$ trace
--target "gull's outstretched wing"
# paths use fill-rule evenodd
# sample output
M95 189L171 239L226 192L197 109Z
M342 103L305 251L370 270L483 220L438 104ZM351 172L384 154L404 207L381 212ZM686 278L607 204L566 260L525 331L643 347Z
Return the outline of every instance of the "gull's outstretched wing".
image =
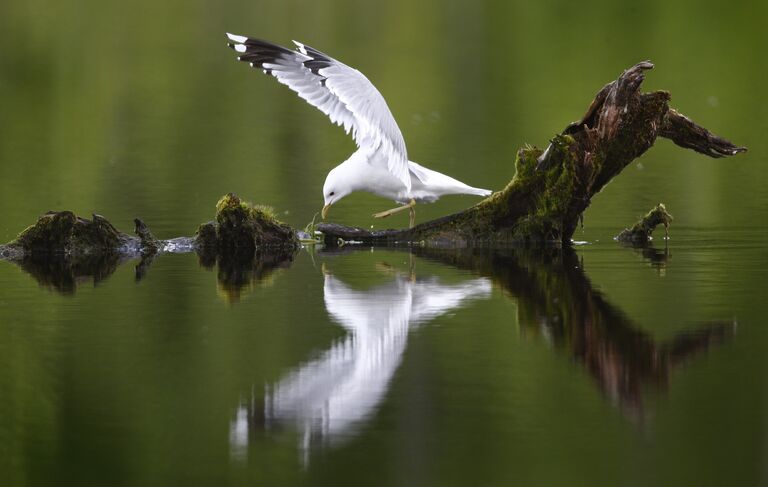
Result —
M343 127L347 133L351 132L359 148L371 151L369 156L380 155L385 157L369 157L372 162L387 161L387 169L402 181L410 192L411 183L408 166L408 159L404 139L382 95L362 73L310 47L295 41L296 51L265 41L227 33L231 47L241 54L238 59L259 68L293 90L302 98L330 117L331 121Z

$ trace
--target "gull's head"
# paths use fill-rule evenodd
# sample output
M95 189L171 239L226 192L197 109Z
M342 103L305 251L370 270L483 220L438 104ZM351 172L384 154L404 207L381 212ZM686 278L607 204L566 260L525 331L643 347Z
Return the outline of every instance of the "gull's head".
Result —
M348 183L347 178L344 177L344 173L337 167L330 171L326 179L323 187L324 205L321 214L323 219L325 219L330 208L335 203L352 192L351 186Z

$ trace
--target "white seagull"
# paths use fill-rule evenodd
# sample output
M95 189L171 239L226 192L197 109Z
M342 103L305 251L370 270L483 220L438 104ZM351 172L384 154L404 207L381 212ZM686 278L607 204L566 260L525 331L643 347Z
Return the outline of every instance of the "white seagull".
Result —
M290 88L306 101L328 115L332 122L343 127L348 134L350 130L359 149L328 173L323 188L324 205L321 217L326 218L330 206L354 191L365 191L393 200L402 206L372 215L378 218L386 217L406 209L410 210L410 228L415 224L415 203L434 202L443 195L454 194L491 195L490 190L471 187L455 179L408 160L404 139L382 95L361 72L338 61L317 50L295 41L296 51L265 41L228 33L229 46L241 54L238 59L262 70Z

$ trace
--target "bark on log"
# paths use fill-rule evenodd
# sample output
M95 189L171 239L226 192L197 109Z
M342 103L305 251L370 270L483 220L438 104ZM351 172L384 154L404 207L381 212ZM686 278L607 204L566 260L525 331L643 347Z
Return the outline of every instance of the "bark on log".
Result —
M500 243L547 242L565 243L570 241L583 213L597 194L632 161L651 147L658 136L668 138L678 145L714 157L730 156L747 150L716 136L668 106L670 95L665 91L641 93L640 88L645 72L654 66L646 61L627 69L618 78L600 90L581 119L571 124L561 133L553 137L545 150L527 146L520 149L515 160L516 174L505 188L467 210L420 224L411 229L374 231L332 224L321 224L317 227L324 235L324 243L331 246L348 241L356 241L368 245L420 244L433 247L448 246L475 246Z

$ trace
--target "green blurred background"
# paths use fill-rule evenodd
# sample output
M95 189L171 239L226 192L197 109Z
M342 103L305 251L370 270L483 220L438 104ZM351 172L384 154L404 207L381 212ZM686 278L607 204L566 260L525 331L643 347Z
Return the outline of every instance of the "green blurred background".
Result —
M123 228L139 215L161 236L188 234L211 214L216 198L229 191L275 207L291 225L303 227L322 206L321 188L326 173L355 149L351 139L285 87L237 62L225 43L224 31L257 36L287 45L294 38L325 51L364 72L383 93L404 134L411 159L480 187L501 189L512 176L515 150L526 142L543 147L551 135L582 115L597 90L633 63L650 58L656 65L644 88L670 90L674 106L711 130L751 149L747 155L721 162L681 150L664 140L600 195L586 215L587 228L624 226L659 201L664 201L683 225L746 226L765 219L768 195L763 138L768 117L761 93L768 80L766 19L768 6L765 2L648 2L641 5L612 2L326 2L77 2L5 1L0 8L0 203L3 213L0 240L8 240L43 211L67 208L86 214L96 210ZM369 216L392 203L358 193L334 208L333 220L356 225L382 224ZM474 203L473 197L452 197L421 209L419 219L442 215Z
M288 45L295 38L365 72L384 95L403 132L411 159L476 186L500 189L512 178L514 153L525 143L544 147L550 136L581 116L596 92L624 69L645 58L655 62L644 88L670 90L673 105L698 123L750 150L737 158L713 160L662 140L596 197L574 239L590 242L576 249L590 292L602 296L645 334L641 341L662 344L712 321L738 321L735 338L674 368L668 384L644 383L642 415L628 414L581 359L549 336L529 297L497 283L491 296L456 309L411 333L404 358L376 412L338 447L314 450L308 463L296 450L302 439L296 431L252 432L245 457L233 458L230 430L240 404L262 399L265 389L345 335L325 309L321 263L357 290L372 290L393 278L380 270L381 261L409 273L408 254L381 251L332 256L302 251L292 265L232 293L217 274L200 269L194 255L159 257L139 286L129 264L95 287L84 277L73 295L58 294L9 263L0 263L0 469L10 485L326 484L471 485L754 485L767 483L768 392L765 282L768 199L767 107L762 94L768 83L768 3L759 1L416 2L200 1L69 2L5 0L0 7L0 241L6 242L50 208L103 214L125 231L141 216L159 238L187 235L213 215L215 201L226 192L275 207L284 221L301 228L321 209L324 174L355 150L351 139L285 87L235 61L223 35L227 30ZM668 254L660 265L638 251L618 247L610 238L662 200L675 217ZM334 207L330 217L339 223L382 226L369 215L392 204L370 195L354 194ZM477 278L477 269L462 270L416 258L416 275L455 283ZM578 323L563 303L557 273L535 260L527 265L552 294L548 305ZM448 197L419 209L419 221L465 208L475 197ZM403 215L383 224L405 226Z

